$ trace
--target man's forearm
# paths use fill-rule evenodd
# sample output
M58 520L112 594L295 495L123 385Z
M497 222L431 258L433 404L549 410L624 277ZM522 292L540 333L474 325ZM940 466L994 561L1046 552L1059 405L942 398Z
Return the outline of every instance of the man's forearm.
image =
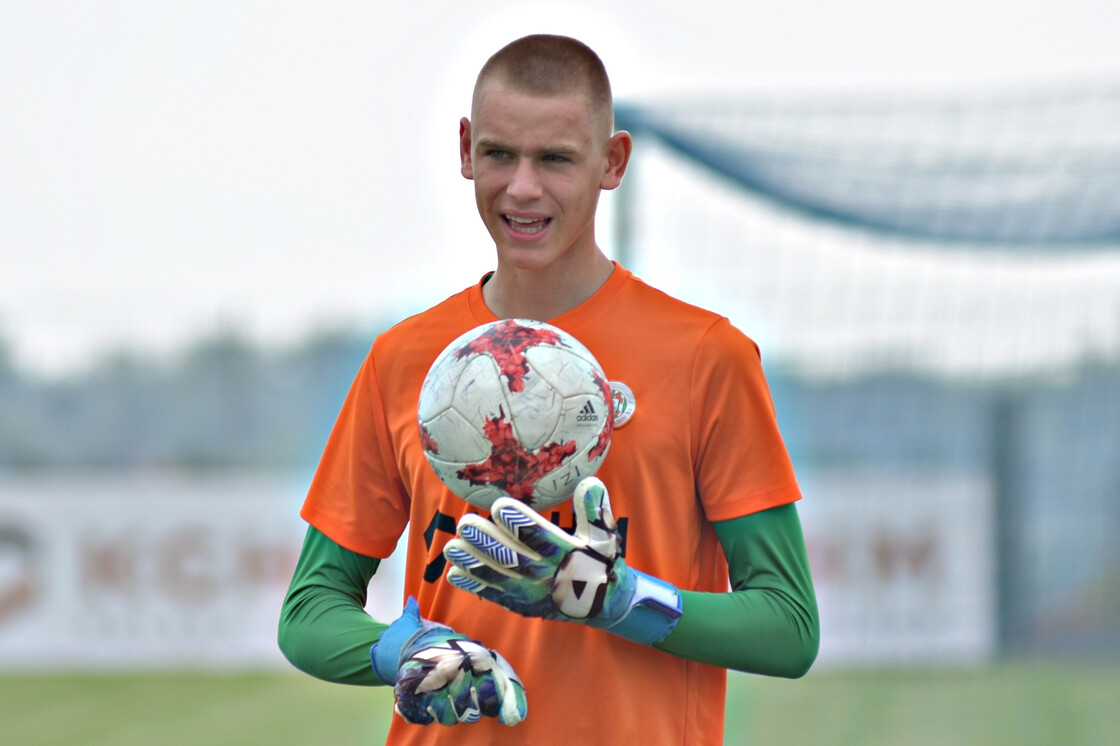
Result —
M819 645L819 626L816 602L802 533L795 506L787 505L715 525L729 562L733 590L727 593L706 593L683 591L683 614L672 634L656 647L685 658L752 673L793 678L804 675L815 659Z
M292 582L284 602L279 624L278 641L282 652L294 666L315 677L333 682L360 685L382 685L370 665L370 648L388 625L373 620L364 610L368 584L379 564L378 560L353 553L339 546L312 527L308 531Z

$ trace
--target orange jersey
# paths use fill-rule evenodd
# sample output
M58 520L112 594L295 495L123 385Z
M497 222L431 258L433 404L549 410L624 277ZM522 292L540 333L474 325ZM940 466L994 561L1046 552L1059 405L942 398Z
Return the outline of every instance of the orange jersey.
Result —
M416 596L422 616L444 623L502 653L524 682L529 705L527 720L511 729L489 719L468 726L413 726L395 716L388 741L392 744L611 744L632 743L722 745L726 670L686 660L581 624L525 618L447 584L442 550L465 511L478 512L442 485L423 456L416 417L419 391L428 367L449 342L474 327L497 319L484 304L480 283L378 336L345 401L301 513L303 518L342 546L368 556L387 558L407 529L405 596ZM686 590L727 592L729 571L712 524L798 500L800 493L778 428L756 345L723 317L670 298L617 266L606 284L586 302L549 322L576 336L597 358L610 381L624 383L633 393L632 418L614 430L610 451L598 475L608 487L614 515L625 528L623 551L627 564ZM574 525L570 501L545 515L569 531Z

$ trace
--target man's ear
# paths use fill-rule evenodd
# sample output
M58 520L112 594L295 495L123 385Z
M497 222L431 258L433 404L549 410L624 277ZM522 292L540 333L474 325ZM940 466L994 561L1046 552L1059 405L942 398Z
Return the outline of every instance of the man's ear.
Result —
M633 141L629 132L621 130L613 134L608 142L606 156L606 170L600 184L601 189L609 190L617 188L621 183L625 174L633 147Z
M464 178L473 180L473 163L471 155L471 124L469 118L463 117L460 121L460 131L459 136L461 167L461 172Z

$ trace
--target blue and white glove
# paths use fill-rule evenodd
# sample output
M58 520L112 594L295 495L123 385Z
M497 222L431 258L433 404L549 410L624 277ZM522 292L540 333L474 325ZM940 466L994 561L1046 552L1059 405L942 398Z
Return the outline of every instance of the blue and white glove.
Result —
M593 476L580 481L573 498L576 526L574 536L558 528L522 502L508 497L498 498L491 507L492 522L472 513L460 518L456 537L447 543L443 554L452 565L446 577L450 583L525 616L580 622L606 629L629 640L648 645L663 640L673 630L683 610L680 592L671 584L628 567L619 554L621 542L605 485Z
M395 709L407 722L423 725L434 723L445 725L477 722L483 717L495 717L503 724L512 726L522 721L527 713L525 691L519 678L502 656L446 626L420 618L417 601L410 597L401 616L388 627L370 650L371 662L376 673L386 684L393 684L396 700Z

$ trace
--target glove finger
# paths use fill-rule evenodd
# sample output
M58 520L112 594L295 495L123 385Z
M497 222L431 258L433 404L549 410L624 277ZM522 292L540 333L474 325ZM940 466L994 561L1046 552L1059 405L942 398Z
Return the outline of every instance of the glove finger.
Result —
M501 711L502 693L499 689L499 681L493 671L495 667L497 654L479 645L476 653L472 654L472 667L475 674L475 688L477 705L483 716L488 717L498 717Z
M517 539L516 535L507 531L501 526L473 514L469 514L461 519L457 528L457 538L469 544L481 555L486 555L492 560L491 564L497 567L513 568L527 560L539 560L541 555Z
M483 717L500 718L502 710L502 695L500 694L495 675L488 675L478 681L478 701L480 711Z
M555 565L563 555L575 548L578 544L576 538L560 529L544 518L531 508L518 500L503 497L495 501L491 507L491 515L495 524L517 540L536 552L544 559Z
M416 651L402 664L396 685L402 690L410 693L421 694L442 689L450 685L460 676L462 671L470 668L469 658L460 647L462 640L451 639L445 643Z
M494 587L477 578L472 572L455 566L451 566L446 575L447 580L452 586L476 595L481 595L485 590L493 589Z
M510 576L514 575L515 571L502 566L495 561L493 557L479 550L471 543L459 538L454 538L448 542L443 551L444 557L452 566L469 573L479 570L491 575L499 575Z
M473 677L465 676L462 686L448 688L448 699L451 704L456 722L463 723L471 723L479 721L482 715L478 698L478 692Z
M554 563L538 557L536 561L527 556L501 545L495 546L493 539L485 534L478 534L467 526L461 536L449 541L442 554L455 567L483 582L492 586L507 586L510 582L535 581L551 576L555 571ZM501 532L494 524L488 524L493 531ZM498 560L496 554L503 558Z
M482 716L496 718L502 723L509 726L515 725L525 718L527 711L527 705L523 687L518 683L507 681L502 673L496 671L478 682L478 707Z
M428 710L428 697L420 697L409 695L397 696L393 710L408 723L427 726L437 721L435 715Z
M550 583L546 580L534 580L518 577L507 577L481 566L467 571L453 566L446 575L447 580L453 586L472 593L484 599L498 604L507 609L526 616L551 618L555 616L556 606L550 595Z
M523 685L519 678L507 661L497 651L491 651L493 656L493 667L490 674L500 698L500 706L498 714L499 721L508 726L513 726L525 719L527 715L527 701Z
M585 546L594 550L610 560L618 554L620 539L610 502L609 494L603 482L596 477L587 477L579 482L573 496L573 508L576 519L576 539Z
M445 576L448 582L455 587L492 601L496 601L512 593L520 597L527 588L542 585L540 580L535 581L521 576L504 574L484 564L472 565L463 561L459 555L453 551L450 556L452 565ZM538 591L533 594L536 598L542 595L544 591Z
M429 692L420 693L416 690L423 686L427 678L427 673L421 665L406 662L399 671L394 689L395 699L395 711L409 723L427 725L436 722L444 722L445 715L440 708L432 708L433 695Z
M423 697L421 701L413 703L398 698L395 710L409 722L425 725L436 723L443 725L451 725L476 722L481 719L481 711L471 699L471 692L469 688L462 693L454 694L449 691L440 691ZM423 707L422 714L416 711ZM419 717L424 719L414 719Z

